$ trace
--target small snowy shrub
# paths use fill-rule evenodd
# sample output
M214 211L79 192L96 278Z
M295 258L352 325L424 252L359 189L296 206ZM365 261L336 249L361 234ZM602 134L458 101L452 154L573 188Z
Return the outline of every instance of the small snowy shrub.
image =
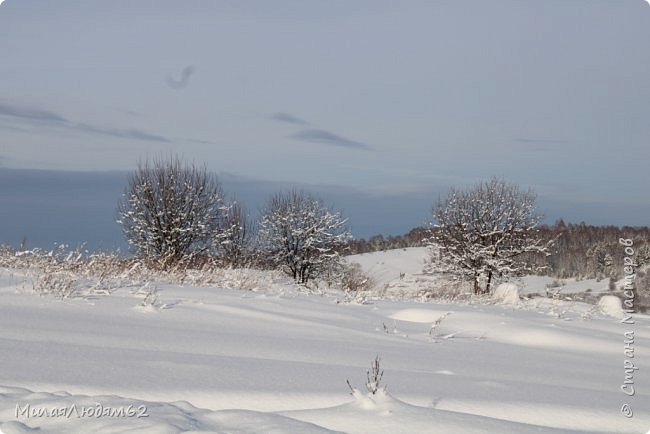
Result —
M371 364L371 369L367 371L367 378L366 387L369 393L374 394L383 387L381 385L381 381L383 377L384 372L380 365L381 359L379 355L377 355Z
M385 390L385 386L380 385L382 380L384 371L381 367L381 359L379 355L376 355L375 359L371 363L371 369L366 371L367 377L366 384L366 388L369 394L374 395L381 390ZM353 388L348 378L346 381L351 391L351 393L353 396L358 389Z
M504 304L517 305L520 303L520 299L519 288L517 284L513 283L500 283L495 289L492 295L493 300Z
M425 302L431 300L445 300L452 301L471 300L474 294L473 289L465 282L447 278L447 276L437 276L434 278L421 278L415 281L418 285L417 297L420 301Z
M344 291L349 292L370 291L374 286L374 281L365 273L363 271L360 264L356 263L352 263L345 266L342 276L341 286Z
M34 284L34 291L42 295L51 294L60 299L70 298L78 294L78 283L80 279L74 273L66 271L56 271L43 274Z
M91 254L78 248L72 251L68 250L64 244L51 251L46 251L38 249L18 251L6 247L0 250L0 266L15 270L20 270L24 280L23 286L29 286L36 292L42 295L53 295L60 299L93 294L109 294L116 288L125 284L124 280L129 277L125 275L130 262L120 258L116 253L95 253Z
M160 299L159 292L155 286L148 289L144 292L144 298L141 304L142 307L156 307L160 305Z
M435 320L430 329L428 334L432 339L436 339L438 338L438 334L439 328L443 320L447 318L448 316L452 314L452 312L448 312L443 315Z

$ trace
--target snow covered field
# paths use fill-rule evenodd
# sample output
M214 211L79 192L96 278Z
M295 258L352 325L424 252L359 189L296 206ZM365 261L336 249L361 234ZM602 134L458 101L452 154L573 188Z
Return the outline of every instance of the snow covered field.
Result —
M154 306L142 307L143 296L138 287L124 287L109 295L60 300L35 294L20 272L0 269L0 432L5 433L166 433L189 432L247 433L567 433L647 433L650 425L650 316L634 315L635 324L624 324L592 305L555 299L535 298L520 302L447 303L383 300L365 304L343 303L342 295L333 291L311 296L282 281L256 291L158 284L160 301ZM422 250L411 249L360 255L353 257L379 284L407 289L422 268ZM366 372L377 353L381 356L386 391L370 397L365 394ZM636 395L627 397L620 389L626 374L623 366L627 359L640 368L632 373ZM624 332L634 331L634 359L624 355ZM525 292L538 292L548 282L532 277L525 287ZM628 403L634 414L630 419L621 414L621 406ZM363 392L351 396L346 380ZM433 322L450 312L434 330Z

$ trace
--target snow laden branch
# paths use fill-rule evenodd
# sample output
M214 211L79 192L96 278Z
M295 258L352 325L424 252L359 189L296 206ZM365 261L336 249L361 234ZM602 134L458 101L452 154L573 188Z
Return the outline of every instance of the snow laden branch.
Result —
M352 237L346 226L346 221L339 213L325 207L321 201L303 192L291 191L278 193L270 199L261 218L259 232L260 246L267 259L276 266L283 269L298 282L303 284L317 276L331 275L339 272L342 266L341 252L346 248L347 243Z
M538 227L542 218L535 214L536 195L532 190L522 191L517 185L509 184L504 181L493 178L465 190L451 189L446 198L435 205L432 212L434 221L429 242L431 257L431 270L474 282L474 293L489 292L494 279L500 277L518 276L534 271L526 259L529 255L538 254L548 255L553 241L543 243L540 237ZM481 283L486 285L481 290Z

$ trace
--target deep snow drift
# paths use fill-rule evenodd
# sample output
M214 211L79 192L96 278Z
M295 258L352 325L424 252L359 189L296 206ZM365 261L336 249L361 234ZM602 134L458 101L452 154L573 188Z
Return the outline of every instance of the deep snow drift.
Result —
M28 282L19 271L0 270L0 430L4 433L42 432L49 433L127 432L148 433L203 432L238 433L529 433L537 432L646 433L650 427L650 317L635 314L633 324L623 324L611 314L612 303L606 303L606 314L597 306L559 299L535 298L514 303L512 288L504 288L504 299L477 303L446 303L380 300L363 304L342 302L342 294L307 295L280 281L254 291L157 284L160 300L152 306L142 307L143 296L136 287L124 287L109 295L58 300L34 294ZM406 291L423 264L421 254L410 249L363 256L375 270ZM365 392L366 372L377 353L381 356L386 391L368 397ZM625 379L624 362L631 359L639 369L633 372L635 396L627 396L619 389ZM624 332L634 331L634 360L624 355ZM634 416L626 419L619 409L629 403ZM362 391L351 396L346 380Z

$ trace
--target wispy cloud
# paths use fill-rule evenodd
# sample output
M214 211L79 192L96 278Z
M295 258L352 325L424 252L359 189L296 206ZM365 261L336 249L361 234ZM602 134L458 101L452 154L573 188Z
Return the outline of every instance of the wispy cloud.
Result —
M75 124L70 127L83 132L114 137L147 141L153 141L166 143L170 143L171 141L165 137L133 129L120 129L95 126L87 124Z
M271 115L271 119L282 122L298 125L307 126L311 124L305 120L284 112L277 112Z
M0 103L0 115L31 120L45 121L62 122L68 122L65 118L57 114L50 111L40 109L21 106L9 105Z
M339 136L326 130L314 129L309 129L307 130L303 130L290 136L291 138L307 142L324 144L351 149L366 150L370 150L371 146Z
M191 75L195 72L194 66L187 66L182 70L180 79L175 79L169 76L165 78L167 85L174 89L182 89L188 86Z
M348 139L326 130L314 128L301 130L289 136L290 138L306 142L323 144L351 149L366 150L373 149L368 144ZM269 118L280 122L303 126L309 126L313 124L301 118L285 112L275 112Z
M173 142L165 137L135 129L125 129L81 123L72 122L61 115L51 111L38 108L0 103L0 117L6 117L38 124L43 125L55 126L67 130L126 139L130 139L168 143ZM2 128L26 132L24 129L17 128L12 126L2 125Z

